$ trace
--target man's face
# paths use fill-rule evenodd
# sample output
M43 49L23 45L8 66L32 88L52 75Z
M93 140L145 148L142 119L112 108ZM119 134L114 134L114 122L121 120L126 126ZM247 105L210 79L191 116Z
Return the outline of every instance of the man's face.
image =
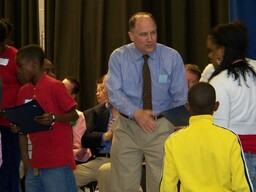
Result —
M186 71L186 77L188 85L188 89L190 89L195 83L199 82L199 78L198 75L195 74L187 70Z
M153 20L148 16L142 16L138 18L135 24L135 29L131 32L128 33L131 41L134 42L135 45L138 50L143 54L148 54L154 51L157 41L157 28Z

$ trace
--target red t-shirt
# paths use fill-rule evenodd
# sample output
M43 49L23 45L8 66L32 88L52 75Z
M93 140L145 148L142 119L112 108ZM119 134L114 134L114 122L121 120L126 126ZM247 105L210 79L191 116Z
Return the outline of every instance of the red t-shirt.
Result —
M18 80L16 75L17 71L17 66L15 62L15 56L17 52L17 48L16 50L15 48L10 46L9 48L4 51L0 57L0 78L2 78L2 104L0 105L0 109L11 107L16 105L17 96L19 89L21 86ZM5 126L9 126L10 123L5 119L0 117L0 125Z
M30 164L31 168L51 168L70 165L71 169L75 169L75 163L73 154L72 141L72 131L70 123L56 122L53 126L52 130L45 131L29 134L31 140L32 146L32 158ZM63 83L44 74L35 87L32 83L25 84L20 90L18 96L18 104L22 104L27 102L33 99L37 100L45 112L50 112L54 114L62 114L66 113L76 106L77 104L68 92L66 88Z

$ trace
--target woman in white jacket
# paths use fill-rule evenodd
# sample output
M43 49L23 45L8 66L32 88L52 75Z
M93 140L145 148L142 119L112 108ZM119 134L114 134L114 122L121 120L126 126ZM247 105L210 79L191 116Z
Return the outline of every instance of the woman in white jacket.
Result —
M207 45L209 52L208 56L216 69L211 76L209 82L212 84L216 91L216 95L217 99L220 103L220 107L214 114L214 124L230 129L239 135L245 155L247 165L254 188L256 188L256 98L256 74L253 66L249 64L246 58L246 53L248 45L247 32L246 26L238 20L233 23L219 25L213 28L207 38Z

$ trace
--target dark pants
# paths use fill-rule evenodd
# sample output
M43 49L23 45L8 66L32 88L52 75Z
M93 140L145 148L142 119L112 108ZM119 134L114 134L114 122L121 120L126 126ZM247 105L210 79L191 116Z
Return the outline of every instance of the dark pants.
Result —
M9 127L1 126L0 127L2 142L2 155L3 163L1 167L0 168L0 192L19 192L19 172L20 160L19 139L19 135L17 134L12 133Z

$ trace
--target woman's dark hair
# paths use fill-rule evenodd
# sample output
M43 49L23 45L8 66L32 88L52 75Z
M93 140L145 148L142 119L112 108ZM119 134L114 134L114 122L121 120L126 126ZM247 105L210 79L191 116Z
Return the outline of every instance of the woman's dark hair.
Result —
M9 19L1 18L0 21L4 22L6 24L7 28L7 30L8 34L12 32L13 28L13 26Z
M232 23L228 24L222 24L218 25L211 30L209 37L214 44L224 47L224 56L222 61L219 67L215 71L212 75L210 79L217 75L221 72L227 69L229 77L231 74L234 80L238 80L240 86L240 74L246 82L246 73L251 72L255 80L256 74L252 66L247 63L246 58L246 54L248 47L247 26L246 28L245 24L238 20L236 20Z
M7 36L8 30L7 25L5 24L6 23L0 20L0 41L1 43L4 42Z

